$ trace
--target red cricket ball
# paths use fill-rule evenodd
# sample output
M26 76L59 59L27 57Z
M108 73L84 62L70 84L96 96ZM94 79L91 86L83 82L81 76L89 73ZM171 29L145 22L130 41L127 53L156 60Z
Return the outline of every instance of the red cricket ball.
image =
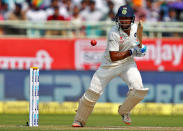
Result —
M94 46L98 43L97 42L96 40L91 40L91 42L90 42L92 46Z

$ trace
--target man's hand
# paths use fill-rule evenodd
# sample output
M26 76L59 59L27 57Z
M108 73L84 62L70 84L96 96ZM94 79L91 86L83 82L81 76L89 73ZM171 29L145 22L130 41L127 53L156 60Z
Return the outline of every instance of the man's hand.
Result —
M142 47L140 49L142 53L146 53L147 47L148 46L142 45Z
M134 57L141 57L145 56L145 55L147 48L145 45L142 45L142 48L140 48L137 46L133 47L135 48L130 49L131 55Z

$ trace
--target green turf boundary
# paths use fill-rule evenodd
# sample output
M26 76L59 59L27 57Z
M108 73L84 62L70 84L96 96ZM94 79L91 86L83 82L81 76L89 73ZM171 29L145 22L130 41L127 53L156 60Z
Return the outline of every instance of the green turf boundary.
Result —
M151 131L157 130L162 131L178 131L176 130L182 131L183 129L183 120L182 122L183 115L178 115L174 116L174 115L169 116L161 115L133 115L131 116L132 120L132 125L130 126L126 126L126 125L122 123L121 118L119 115L98 115L92 114L89 118L86 127L77 129L78 128L72 128L71 125L73 121L74 117L74 115L68 114L62 114L64 115L58 114L48 115L44 114L40 114L39 125L39 127L30 127L26 126L26 122L28 121L28 114L0 114L0 131L32 131L47 130L51 131L62 130L67 130L71 131L82 130L90 131L97 130L101 131L105 130L118 130L133 131L137 131L141 130L142 131L146 130Z

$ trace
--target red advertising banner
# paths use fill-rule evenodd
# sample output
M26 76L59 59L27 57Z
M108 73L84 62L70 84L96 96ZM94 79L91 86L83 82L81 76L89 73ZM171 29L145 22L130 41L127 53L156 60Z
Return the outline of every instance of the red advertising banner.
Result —
M183 39L148 39L143 41L144 44L147 45L147 51L146 56L145 56L141 58L136 58L137 64L140 70L164 71L183 71Z
M97 46L90 46L90 39L79 39L73 40L75 39L66 40L60 39L56 40L52 39L16 39L14 38L10 39L0 38L0 69L28 69L32 66L37 66L41 69L48 70L67 70L65 69L72 70L84 70L97 69L100 64L103 53L107 45L105 39L97 39ZM145 57L139 58L135 58L135 59L140 70L147 71L183 71L183 39L147 39L142 41L147 47L147 52Z
M147 52L145 57L135 58L137 65L140 70L153 71L183 71L183 39L147 39L142 42L146 45L147 45ZM106 45L106 40L97 40L98 42L97 46L93 47L89 44L89 40L76 40L75 45L75 54L76 58L75 59L75 63L76 69L96 69L100 64L101 58L105 49Z
M41 69L49 70L50 69L75 69L74 62L74 40L63 40L43 39L0 39L0 69L28 69L32 66L37 66Z
M106 40L100 39L97 40L97 44L96 46L92 46L90 43L91 40L87 39L83 40L76 40L75 43L75 65L76 69L83 70L83 69L86 70L96 69L100 66L102 57L106 47Z

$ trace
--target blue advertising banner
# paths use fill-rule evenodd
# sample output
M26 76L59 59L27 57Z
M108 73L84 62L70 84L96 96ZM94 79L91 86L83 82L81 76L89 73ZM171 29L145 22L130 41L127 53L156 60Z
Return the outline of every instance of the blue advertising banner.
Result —
M40 101L56 101L60 102L67 101L78 101L86 89L89 87L90 81L95 71L69 71L64 70L62 71L40 71ZM183 72L141 72L142 77L143 81L144 87L150 88L149 94L145 97L144 102L170 103L183 103ZM29 71L24 71L6 70L2 71L1 69L0 74L0 101L23 100L29 100ZM106 88L102 96L100 97L99 102L122 102L125 98L128 91L128 87L121 79L117 77L110 82Z

